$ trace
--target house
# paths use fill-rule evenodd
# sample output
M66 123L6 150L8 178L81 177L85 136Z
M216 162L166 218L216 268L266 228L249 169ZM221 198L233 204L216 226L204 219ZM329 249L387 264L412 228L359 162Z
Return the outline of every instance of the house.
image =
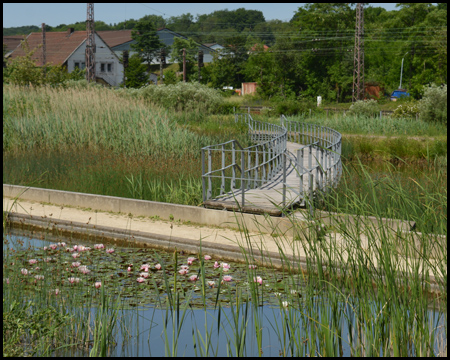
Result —
M130 58L136 52L131 48L131 44L135 44L137 42L132 39L131 34L132 30L119 30L115 31L99 31L97 32L117 55L117 56L121 56L124 50L129 51ZM178 37L187 40L187 37L165 28L161 28L157 30L157 34L161 42L164 43L165 47L169 47L173 45L175 37ZM203 51L204 55L203 60L204 63L210 63L213 59L213 54L216 50L207 46L198 43L198 49ZM171 63L176 63L176 61L171 61L170 54L166 54L166 62ZM152 60L152 64L159 64L159 57Z
M71 27L65 32L46 32L46 64L53 65L61 65L65 67L70 74L76 68L85 69L86 31L75 31ZM98 33L95 33L95 40L96 50L95 54L96 70L96 77L98 82L102 82L112 86L118 86L123 80L124 74L124 70L123 66L120 62L119 58ZM42 32L35 32L29 34L26 38L30 49L37 49L32 57L35 61L37 66L43 66L42 43ZM8 58L12 59L26 54L20 45L9 54Z

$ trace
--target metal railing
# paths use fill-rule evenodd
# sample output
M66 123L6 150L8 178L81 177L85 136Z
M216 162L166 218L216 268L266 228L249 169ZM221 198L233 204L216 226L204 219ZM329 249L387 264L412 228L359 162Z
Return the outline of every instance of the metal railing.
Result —
M297 151L296 171L300 181L294 190L291 186L289 190L293 191L303 200L307 195L312 197L314 181L317 189L325 190L327 186L336 186L342 171L340 156L341 146L341 134L330 128L287 120L283 115L280 119L281 125L255 121L250 114L235 114L235 122L242 122L247 123L250 141L255 144L245 148L235 140L202 148L202 171L203 201L229 196L239 196L241 200L241 207L245 206L245 194L247 190L258 188L278 178L282 179L283 185L283 207L286 203L286 168L288 159L293 160L287 151L287 141L294 142L305 145Z
M342 142L342 135L335 130L330 128L313 124L303 123L288 120L283 114L280 118L281 124L287 129L287 141L303 144L305 145L297 150L296 163L296 172L299 179L298 190L291 188L301 199L312 199L314 191L325 191L330 187L336 187L342 174L341 150ZM285 196L283 196L283 207L285 204ZM283 186L286 187L286 182Z
M257 188L273 180L275 176L283 170L283 155L286 150L286 129L279 125L256 121L248 114L235 114L235 122L242 122L247 123L250 139L255 145L243 148L239 142L235 140L202 148L202 169L203 201L227 195L231 192L236 193L240 191L242 199L242 206L245 206L245 191ZM214 193L216 188L219 193Z

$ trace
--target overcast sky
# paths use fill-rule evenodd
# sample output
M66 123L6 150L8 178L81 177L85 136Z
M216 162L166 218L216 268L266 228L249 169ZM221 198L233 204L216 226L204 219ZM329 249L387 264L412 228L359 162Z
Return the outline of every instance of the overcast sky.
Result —
M160 15L166 18L173 16L177 16L190 12L193 16L212 13L217 10L227 9L231 10L242 8L262 11L266 20L278 19L285 21L290 20L299 7L305 5L301 3L186 3L95 3L94 7L96 20L101 20L108 24L113 24L129 19L138 19L148 14ZM86 3L3 3L3 27L16 27L30 25L40 26L42 22L52 26L77 22L86 20ZM370 4L375 7L380 6L390 10L396 10L394 3L383 3L381 4Z

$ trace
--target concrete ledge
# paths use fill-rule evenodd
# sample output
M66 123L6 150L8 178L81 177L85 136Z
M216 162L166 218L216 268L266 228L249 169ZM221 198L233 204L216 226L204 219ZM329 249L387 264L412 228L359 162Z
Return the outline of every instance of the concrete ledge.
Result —
M222 210L208 209L201 207L157 202L116 197L37 188L3 184L3 197L18 198L27 201L44 202L57 205L87 208L100 211L130 214L134 216L158 216L162 219L168 220L173 219L205 225L236 229L241 230L244 226L249 231L258 231L269 233L276 231L280 233L294 235L294 224L286 218L272 217L265 215L238 213Z

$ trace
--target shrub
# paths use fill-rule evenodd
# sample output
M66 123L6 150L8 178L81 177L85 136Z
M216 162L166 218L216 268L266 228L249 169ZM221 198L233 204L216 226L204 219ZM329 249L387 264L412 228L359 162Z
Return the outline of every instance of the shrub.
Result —
M376 100L370 99L372 100L360 100L351 105L349 110L349 114L362 116L371 117L375 115L380 112L380 107Z
M432 85L424 87L424 93L423 97L419 102L418 107L420 114L421 120L428 122L436 122L441 123L447 125L447 85L438 86L434 84L430 84Z
M275 104L275 113L278 115L295 115L304 113L309 115L310 108L312 113L314 113L318 111L317 105L310 101L305 101L285 100L287 101L282 101Z
M396 108L392 114L393 119L394 118L416 118L416 117L419 112L418 106L417 103L413 103L409 104L401 104Z
M224 102L223 98L219 92L204 85L197 83L188 83L180 82L174 85L162 85L158 86L150 85L139 89L139 94L145 99L157 105L170 109L174 109L180 111L197 111L210 113L215 112L218 107Z

